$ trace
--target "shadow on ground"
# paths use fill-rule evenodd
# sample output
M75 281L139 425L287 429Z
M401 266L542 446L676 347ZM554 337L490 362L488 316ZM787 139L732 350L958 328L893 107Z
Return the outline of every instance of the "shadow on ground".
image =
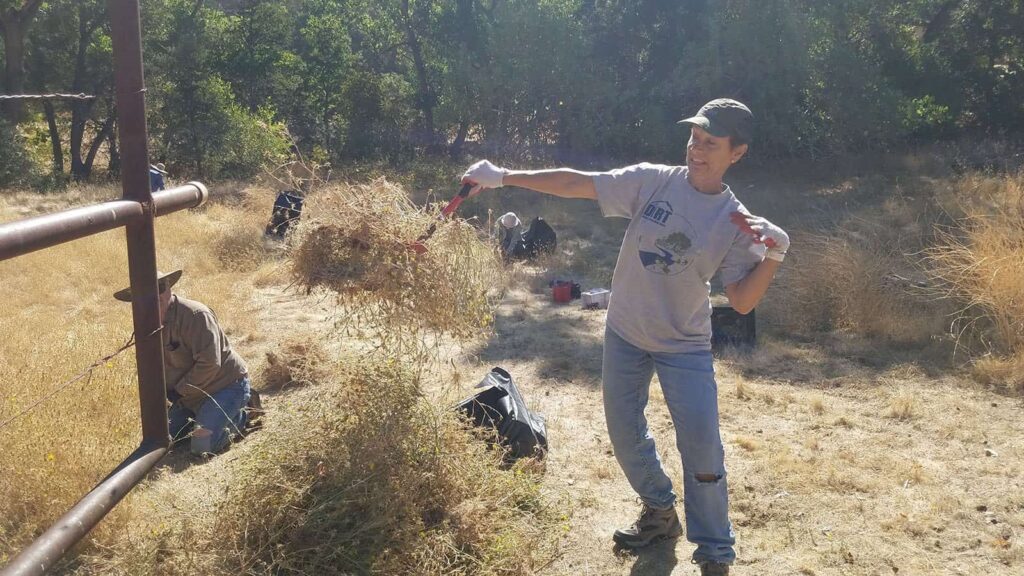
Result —
M676 551L677 540L664 541L636 550L621 549L617 547L613 548L613 553L622 558L634 558L635 560L630 571L630 576L670 576L678 562Z
M537 306L506 304L495 315L494 335L479 348L467 351L486 364L499 365L504 363L532 361L536 363L538 376L555 381L564 381L599 386L603 345L602 331L595 331L592 318L586 315L600 313L579 311L579 301L564 305L548 304Z
M716 353L716 362L729 367L748 378L814 387L833 387L853 382L878 384L895 375L906 376L913 375L935 379L948 375L954 367L949 349L941 345L897 348L855 335L840 333L828 333L809 338L776 334L762 335L756 348L726 348Z

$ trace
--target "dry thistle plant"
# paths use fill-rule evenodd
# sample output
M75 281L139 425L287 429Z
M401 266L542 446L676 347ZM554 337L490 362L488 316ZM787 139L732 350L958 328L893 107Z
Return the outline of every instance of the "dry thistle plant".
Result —
M338 327L350 330L357 326L361 336L375 339L379 347L393 353L423 357L431 335L470 338L480 334L492 324L492 288L498 287L500 264L488 246L479 239L474 228L457 219L440 224L423 254L416 254L409 245L430 226L439 210L431 206L427 213L414 207L404 189L381 178L369 184L330 187L310 198L304 208L304 221L293 238L292 273L295 282L308 290L325 288L335 293L344 311Z
M916 267L916 257L900 253L895 240L879 230L838 227L828 233L810 233L797 235L802 250L787 273L779 278L774 304L784 310L797 311L786 316L782 324L799 331L840 330L902 344L919 344L928 342L933 335L942 333L944 325L943 304L905 275Z
M965 327L961 334L980 339L984 347L1001 354L1001 358L986 357L975 365L975 371L982 380L1002 384L1012 390L1020 391L1024 386L1024 375L1016 368L1024 363L1024 230L1024 173L1013 178L974 177L965 179L959 186L958 195L964 217L951 226L939 229L939 242L926 253L933 275L961 305L960 325Z

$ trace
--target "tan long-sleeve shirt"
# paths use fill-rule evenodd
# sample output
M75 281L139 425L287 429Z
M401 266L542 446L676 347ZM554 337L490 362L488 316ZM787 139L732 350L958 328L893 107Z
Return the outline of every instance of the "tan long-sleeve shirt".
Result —
M194 411L208 396L238 381L248 373L244 362L231 348L228 340L211 310L201 303L174 295L165 318L165 326L162 332L166 385L180 394L184 405Z

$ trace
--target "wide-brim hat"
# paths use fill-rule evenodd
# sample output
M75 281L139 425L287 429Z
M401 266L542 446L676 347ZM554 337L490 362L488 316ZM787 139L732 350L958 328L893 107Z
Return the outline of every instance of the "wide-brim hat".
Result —
M158 286L160 292L170 289L180 278L183 271L180 269L167 273L158 271ZM113 297L118 300L126 302L131 302L132 298L131 288L127 287L114 293Z
M165 169L164 165L161 163L157 163L159 164L151 164L149 168L158 172L163 175L168 175L168 173Z

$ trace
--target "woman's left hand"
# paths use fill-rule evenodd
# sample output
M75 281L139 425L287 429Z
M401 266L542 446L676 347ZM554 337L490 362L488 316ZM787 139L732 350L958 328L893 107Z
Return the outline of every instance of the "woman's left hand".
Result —
M779 262L783 261L790 244L790 239L786 232L766 219L741 212L734 212L729 216L732 222L739 227L742 232L752 235L756 243L764 244L767 249L765 257Z

